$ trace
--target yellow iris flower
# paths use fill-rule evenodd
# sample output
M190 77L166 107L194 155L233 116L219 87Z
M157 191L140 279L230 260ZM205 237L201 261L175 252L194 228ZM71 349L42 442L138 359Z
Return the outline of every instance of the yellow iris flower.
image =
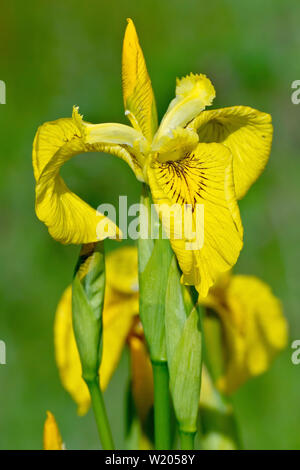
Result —
M248 379L265 371L270 365L275 354L285 347L287 339L287 328L279 300L272 293L267 285L255 277L238 275L229 275L222 278L205 299L199 298L201 304L218 311L224 333L225 340L223 354L227 359L225 375L216 384L223 392L230 393ZM142 422L146 419L148 413L153 403L153 383L152 370L138 315L138 291L137 250L133 247L124 247L107 255L107 279L103 315L103 354L100 369L100 380L102 389L106 388L111 377L118 364L123 349L127 343L130 349L131 367L131 382L132 392L138 414ZM71 287L68 287L58 305L55 321L55 347L56 359L62 383L77 404L79 414L86 413L90 405L90 399L87 387L81 376L81 367L72 327ZM203 373L202 394L201 399L205 402L209 394L208 381Z
M153 381L150 361L148 356L141 326L139 322L139 317L137 249L133 247L125 247L106 255L106 286L103 313L103 346L102 359L99 373L101 389L105 390L118 363L126 343L130 346L132 377L132 391L138 413L142 421L146 418L147 413L151 406L153 400L152 395ZM81 364L72 326L72 290L70 285L63 294L57 308L54 327L55 349L56 360L63 386L70 394L78 406L78 414L82 415L86 413L90 406L90 396L86 385L81 376Z
M283 314L281 302L273 294L269 286L254 276L226 274L222 276L216 284L211 288L208 297L200 299L201 303L217 312L221 321L223 337L223 347L225 360L223 373L217 382L219 390L227 394L231 394L247 380L266 371L275 355L286 346L288 333L287 322Z
M215 98L215 90L209 79L204 74L192 74L177 80L175 96L158 126L154 94L142 51L133 22L129 19L123 43L122 78L125 112L132 126L110 123L93 125L84 121L75 107L72 117L43 124L38 130L33 145L33 164L36 183L36 211L38 218L47 225L50 233L55 239L63 243L91 243L107 237L121 236L117 227L108 219L93 209L70 190L59 175L60 167L76 154L98 151L113 154L127 162L139 180L147 183L150 187L153 199L159 210L162 221L169 216L170 208L177 204L180 210L176 215L184 218L186 209L190 210L189 224L183 220L183 226L187 226L195 232L199 227L195 219L195 205L204 206L204 244L201 249L186 249L187 235L184 227L180 237L174 225L168 228L168 235L182 271L184 283L194 285L201 295L205 296L220 274L228 270L235 264L242 246L242 227L237 200L242 197L264 169L270 152L272 136L271 116L246 106L238 106L209 111L204 110Z
M64 450L64 446L60 432L54 416L50 411L47 411L47 416L44 425L43 446L44 450Z

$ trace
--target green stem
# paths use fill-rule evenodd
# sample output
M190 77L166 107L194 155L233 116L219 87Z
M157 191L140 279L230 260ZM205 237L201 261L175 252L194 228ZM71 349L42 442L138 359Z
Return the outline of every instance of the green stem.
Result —
M194 448L194 443L195 433L186 432L182 431L179 431L180 441L181 446L181 450L193 450Z
M92 381L86 380L87 385L91 396L93 410L99 434L100 440L103 450L114 450L114 445L112 436L105 407L103 396L99 384L99 379L98 377Z
M154 381L154 421L155 443L155 448L158 450L170 450L171 446L171 435L170 431L171 415L170 401L169 386L169 376L167 362L152 362Z

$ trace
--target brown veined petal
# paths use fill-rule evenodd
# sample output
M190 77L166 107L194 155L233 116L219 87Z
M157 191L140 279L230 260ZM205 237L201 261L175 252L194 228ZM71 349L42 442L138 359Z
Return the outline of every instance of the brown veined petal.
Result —
M141 131L150 143L157 128L157 114L155 100L150 79L147 70L145 61L134 24L131 19L127 19L128 23L125 33L123 45L122 68L122 75L123 93L125 112L132 124L136 129Z
M64 447L61 435L57 424L54 415L49 411L47 411L47 416L44 424L43 445L43 450L64 450Z
M122 145L118 145L111 141L111 136L107 136L103 143L91 145L85 143L84 129L81 117L75 107L72 118L61 119L43 124L38 130L33 143L33 165L36 182L36 213L39 219L47 225L49 232L54 239L63 243L85 244L98 241L107 237L116 238L120 236L119 230L114 223L86 203L69 189L59 174L61 166L75 155L86 152L105 152L114 154L132 164L132 156ZM119 136L124 140L124 132L122 127L123 134ZM114 124L114 129L121 125Z
M242 198L246 193L250 187L257 179L264 169L268 160L271 148L273 129L270 115L249 107L243 106L235 106L214 110L204 111L188 126L198 130L199 138L199 142L217 142L226 145L231 151L233 158L233 165L234 179L236 194L238 199Z
M224 345L225 369L224 374L217 383L221 391L228 394L232 393L247 380L264 372L270 367L272 361L278 352L286 347L287 339L287 323L283 313L280 301L276 298L267 284L254 276L234 275L222 294L215 291L216 301L215 307L220 317L223 326L224 336Z
M183 272L183 283L195 285L200 295L205 297L213 284L221 273L230 269L236 262L242 247L242 227L238 208L235 198L232 173L232 158L229 150L221 144L199 144L194 151L181 160L161 163L157 160L150 164L148 170L149 183L154 201L157 205L164 226ZM170 219L170 210L175 216Z

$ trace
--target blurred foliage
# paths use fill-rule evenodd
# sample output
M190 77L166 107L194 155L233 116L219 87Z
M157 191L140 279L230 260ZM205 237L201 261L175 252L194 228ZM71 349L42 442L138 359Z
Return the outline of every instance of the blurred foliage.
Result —
M244 104L272 113L275 135L271 159L265 172L240 205L245 229L245 245L235 272L257 275L270 284L282 300L290 325L291 341L300 337L299 298L299 171L299 107L291 103L291 82L299 78L300 33L299 28L300 4L298 0L216 0L209 2L194 0L139 0L106 2L102 1L56 0L2 0L0 23L0 77L7 85L7 105L0 105L1 134L0 182L1 206L0 336L7 344L7 365L0 367L0 449L36 449L42 446L42 429L46 409L50 409L55 415L68 448L98 448L95 424L91 412L84 418L77 417L75 405L60 385L53 354L53 321L56 305L63 290L70 281L79 249L60 245L52 240L34 214L34 183L31 164L31 147L36 128L45 121L70 116L73 104L78 104L86 119L95 122L125 122L121 89L121 48L126 16L134 19L145 54L161 117L174 93L175 78L193 71L207 74L217 89L216 107ZM290 362L290 348L277 359L269 372L245 385L233 398L245 448L256 449L300 449L299 367ZM117 204L119 195L128 195L128 205L139 200L140 186L125 163L111 156L85 154L74 159L64 167L63 174L70 186L94 206L106 202ZM105 395L117 446L124 449L124 408L128 358L126 353ZM107 242L109 250L116 242ZM119 397L124 390L124 401Z

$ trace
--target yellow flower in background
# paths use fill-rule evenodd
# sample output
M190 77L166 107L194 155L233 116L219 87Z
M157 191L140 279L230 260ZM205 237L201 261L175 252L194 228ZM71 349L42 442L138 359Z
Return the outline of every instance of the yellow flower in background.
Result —
M272 293L268 285L253 276L235 275L228 273L220 278L217 284L212 288L206 298L199 297L200 303L216 311L221 322L224 341L222 351L225 362L225 372L216 384L223 393L232 393L247 380L264 372L269 368L275 355L286 346L287 338L287 325L280 302ZM102 390L106 388L118 364L125 344L129 345L131 370L131 389L139 419L144 422L153 404L153 381L152 370L141 324L139 320L137 257L137 249L133 247L125 247L108 254L106 264L107 278L103 315L103 352L100 370L100 381ZM62 297L57 308L54 331L56 359L62 383L77 404L79 415L85 414L90 406L90 398L87 387L81 376L81 366L72 326L71 287L68 287ZM207 401L209 387L204 372L200 399ZM209 331L205 331L207 339Z
M64 445L60 433L59 429L54 416L50 411L47 411L47 416L44 425L43 446L44 450L64 450Z
M208 296L204 299L199 299L201 303L217 312L221 321L223 336L223 346L225 362L224 367L224 374L218 379L217 384L219 390L227 394L232 393L246 381L251 378L263 373L269 368L274 357L280 350L284 349L287 343L287 323L282 310L281 302L273 294L269 286L259 279L253 276L227 274L220 278L219 282L211 289Z
M141 422L145 422L148 414L153 404L154 397L153 394L153 378L152 367L143 332L142 324L137 320L136 324L128 339L128 343L130 351L131 373L131 385L132 393L138 415Z
M106 255L106 286L103 313L103 349L100 370L100 383L102 390L105 390L120 360L124 348L127 343L130 349L132 376L132 390L138 414L143 422L151 406L153 398L149 396L148 386L152 389L152 370L138 316L139 309L138 292L138 281L137 250L133 247L125 247ZM70 285L65 291L57 307L54 329L55 351L56 360L63 386L70 394L78 406L78 414L82 415L86 413L90 406L90 397L87 386L81 376L81 364L72 326L72 291Z
M96 151L114 154L128 163L139 180L147 183L150 187L154 201L157 205L163 224L169 219L170 209L175 204L180 205L175 217L183 220L180 235L174 223L168 224L168 234L182 270L184 283L195 285L201 295L205 296L220 274L228 270L235 264L242 246L242 227L237 200L244 195L263 170L269 155L272 137L271 116L248 107L240 106L210 111L205 111L215 98L215 90L209 79L203 74L192 74L177 80L176 93L158 127L155 100L144 58L133 22L129 19L123 44L122 76L125 113L133 127L112 123L94 125L83 121L75 107L72 117L43 124L38 130L33 147L33 163L36 182L36 214L48 226L50 234L61 243L90 243L101 239L120 235L116 226L77 197L65 184L59 174L60 167L76 154ZM188 250L186 245L190 240L188 233L199 231L195 209L198 204L204 206L204 246ZM186 218L187 207L189 211L189 222Z

